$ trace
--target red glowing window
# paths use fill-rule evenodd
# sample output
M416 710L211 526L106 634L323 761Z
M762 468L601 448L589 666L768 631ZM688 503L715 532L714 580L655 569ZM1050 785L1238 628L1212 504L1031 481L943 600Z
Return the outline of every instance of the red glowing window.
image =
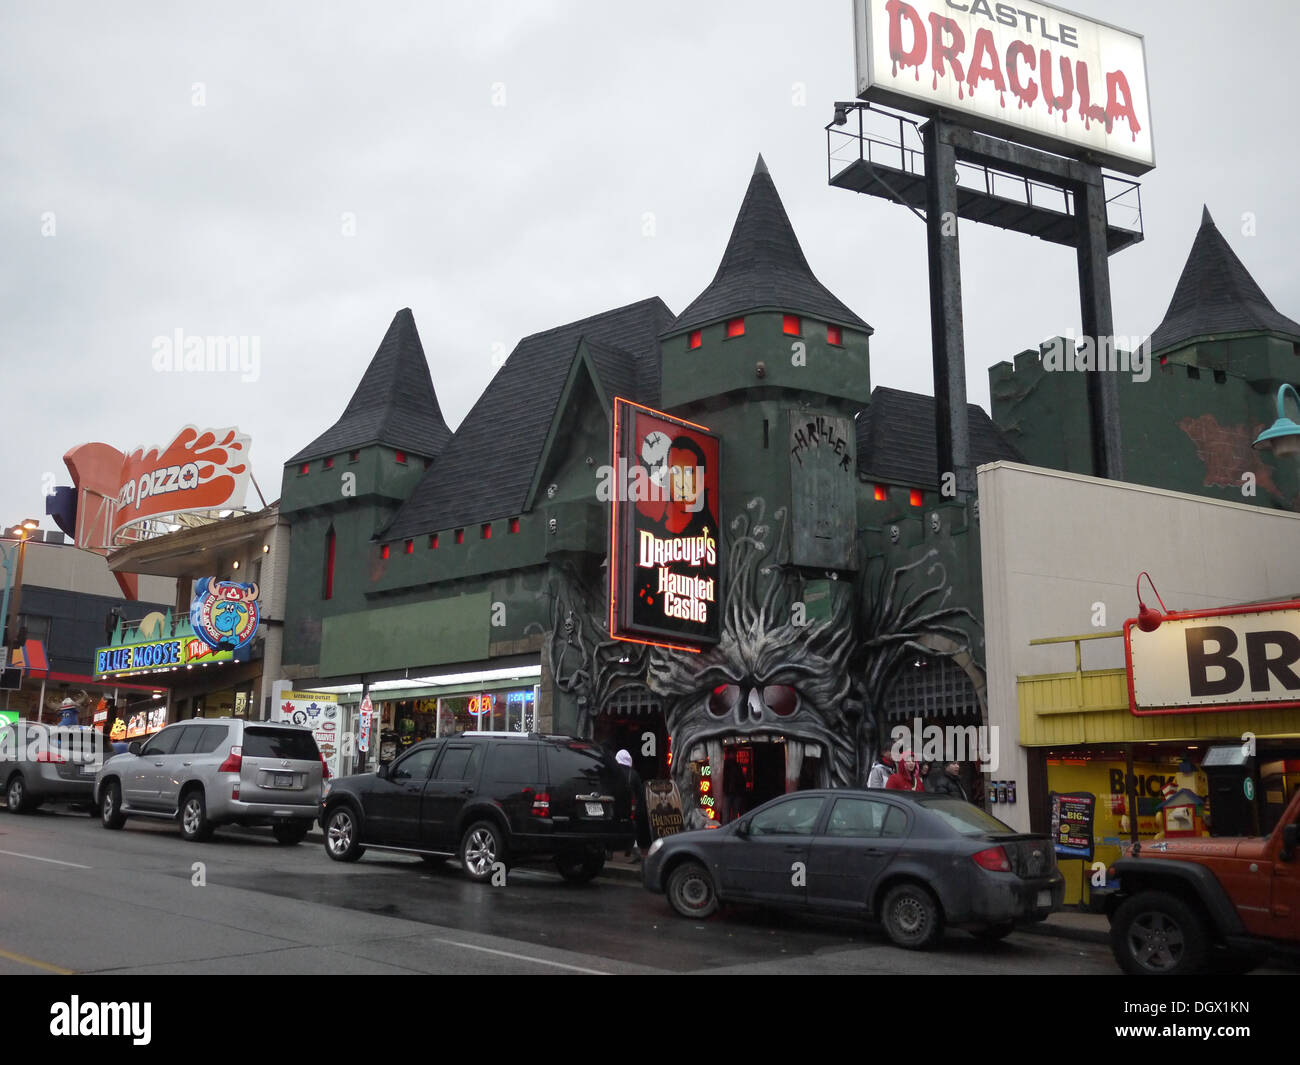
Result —
M333 457L329 457L324 460L324 469L328 470L333 468L334 464L334 460Z
M689 333L688 341L688 349L694 349L702 346L702 331L696 330Z
M1167 365L1168 361L1168 355L1161 355L1159 360L1161 366Z
M401 450L395 452L395 459L398 464L405 464L407 461L407 455L405 451L399 451Z
M509 531L512 535L518 533L520 529L520 519L516 517L509 520Z
M481 526L481 539L490 539L492 535L492 528L491 523L486 523Z
M429 541L429 549L437 549L439 545L438 540L438 534L435 533L430 536Z
M310 467L309 463L303 463L300 467L300 475L305 475L309 473Z
M455 530L455 544L464 544L464 529L463 528Z
M325 552L325 566L323 599L327 600L332 599L333 590L336 534L332 524L326 533Z
M359 460L360 453L359 450L354 450L349 452L349 462L355 462Z
M886 486L878 484L874 486L874 499L877 501L886 501L888 498L888 490Z
M910 490L909 499L910 505L916 507L920 507L924 505L923 500L923 493L917 489Z
M390 546L386 544L381 547L381 559L387 560L390 556Z
M783 316L783 332L788 335L793 335L797 336L801 334L801 321L799 316L787 314Z
M413 539L408 539L405 543L405 553L409 555L414 553L414 543Z
M743 317L727 321L726 326L726 337L730 338L744 335L745 331L745 321Z
M842 332L841 327L832 325L827 325L827 342L832 345L842 346Z

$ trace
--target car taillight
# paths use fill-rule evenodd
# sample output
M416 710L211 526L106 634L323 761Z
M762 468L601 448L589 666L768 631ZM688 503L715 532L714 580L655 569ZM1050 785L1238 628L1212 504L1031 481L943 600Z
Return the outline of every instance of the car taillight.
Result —
M539 791L534 794L531 811L532 815L538 817L550 817L550 797L548 792L544 791Z
M972 857L976 864L991 871L1011 872L1011 865L1005 850L1001 845L975 853Z
M327 763L323 754L321 754L320 759L322 767L322 780L325 781L329 780L331 776Z
M65 764L67 760L62 754L47 751L38 753L35 760L39 763Z
M228 756L218 768L218 772L230 772L237 773L241 771L242 765L242 746L232 746Z

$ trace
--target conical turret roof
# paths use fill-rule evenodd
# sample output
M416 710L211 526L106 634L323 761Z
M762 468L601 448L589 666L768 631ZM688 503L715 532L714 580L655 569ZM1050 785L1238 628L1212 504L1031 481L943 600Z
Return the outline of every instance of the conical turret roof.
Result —
M1203 207L1202 221L1165 316L1150 338L1152 354L1157 354L1182 346L1196 339L1255 331L1279 333L1300 340L1300 325L1277 311L1215 225L1207 207Z
M760 154L721 262L712 282L674 321L668 332L674 334L761 309L800 314L871 333L872 328L844 305L812 273L763 158Z
M288 461L292 464L376 444L382 444L431 458L437 455L452 435L443 418L411 310L406 307L397 313L342 415L333 426Z

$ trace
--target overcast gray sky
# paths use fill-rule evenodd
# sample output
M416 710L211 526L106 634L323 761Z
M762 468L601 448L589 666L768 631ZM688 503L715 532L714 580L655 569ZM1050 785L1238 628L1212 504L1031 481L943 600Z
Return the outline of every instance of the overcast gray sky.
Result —
M412 307L445 416L454 428L487 384L498 356L525 335L656 294L678 312L712 279L758 152L763 152L811 264L822 281L873 326L872 383L932 393L923 225L904 208L827 186L825 132L834 101L854 95L851 2L700 2L226 3L217 5L0 2L0 360L4 421L0 522L43 515L42 478L70 483L61 455L77 443L166 444L182 425L238 426L252 437L253 470L268 500L278 497L283 461L336 420L397 309ZM1294 70L1300 4L1082 0L1071 7L1145 35L1157 166L1141 183L1147 241L1111 259L1116 333L1147 335L1161 319L1207 202L1220 228L1280 311L1300 319L1298 172ZM1074 251L987 227L962 224L968 391L988 407L987 366L1079 323ZM155 373L153 339L186 333L259 337L260 376Z

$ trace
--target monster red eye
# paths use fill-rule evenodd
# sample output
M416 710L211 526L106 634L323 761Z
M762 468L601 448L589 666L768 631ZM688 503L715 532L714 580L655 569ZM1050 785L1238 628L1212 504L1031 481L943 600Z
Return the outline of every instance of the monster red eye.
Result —
M739 701L741 691L738 685L732 684L716 686L710 695L708 706L709 711L716 716L722 716L733 710Z
M787 685L770 685L763 688L763 701L767 708L780 716L787 716L793 713L797 706L798 699L796 690L792 687Z

